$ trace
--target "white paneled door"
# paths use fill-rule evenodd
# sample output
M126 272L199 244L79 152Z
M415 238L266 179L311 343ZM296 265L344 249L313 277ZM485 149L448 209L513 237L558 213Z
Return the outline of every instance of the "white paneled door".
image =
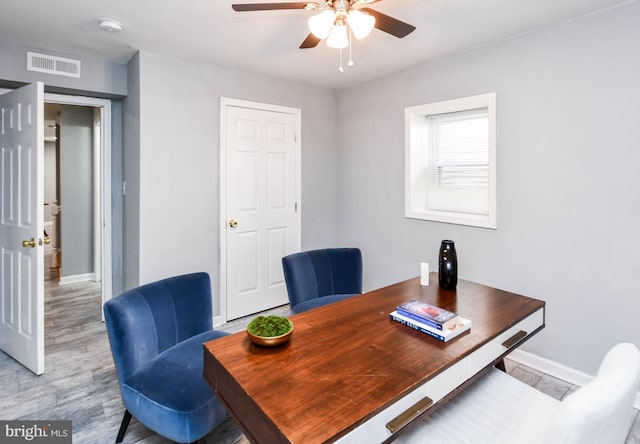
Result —
M44 222L42 173L44 153L44 97L43 84L39 82L0 96L0 317L0 348L35 373L41 375L44 371Z
M300 250L301 226L299 197L300 110L276 107L268 109L258 109L259 103L252 107L223 104L223 189L225 205L223 253L223 271L226 284L226 319L230 320L288 303L281 262L281 257Z

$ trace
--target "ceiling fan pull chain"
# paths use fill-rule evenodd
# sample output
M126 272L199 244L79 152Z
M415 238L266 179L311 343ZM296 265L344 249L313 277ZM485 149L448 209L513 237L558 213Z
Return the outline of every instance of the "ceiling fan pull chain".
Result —
M352 56L352 29L353 28L349 27L349 58L348 63L347 61L348 66L354 66L354 62Z
M341 47L339 50L339 55L340 61L338 70L341 74L342 73L344 72L343 63L343 56L342 58L343 51Z

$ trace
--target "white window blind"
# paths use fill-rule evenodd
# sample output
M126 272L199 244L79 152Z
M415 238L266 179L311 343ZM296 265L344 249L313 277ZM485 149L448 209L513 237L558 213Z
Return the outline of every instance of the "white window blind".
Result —
M474 110L427 116L428 143L424 148L430 152L427 168L427 208L434 210L462 212L488 215L489 207L488 193L489 189L488 109Z

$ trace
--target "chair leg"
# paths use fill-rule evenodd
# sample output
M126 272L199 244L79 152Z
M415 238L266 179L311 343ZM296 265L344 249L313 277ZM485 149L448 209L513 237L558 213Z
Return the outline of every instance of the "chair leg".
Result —
M123 441L124 435L128 427L130 421L132 417L131 413L127 410L125 408L125 411L121 424L115 443L120 443Z

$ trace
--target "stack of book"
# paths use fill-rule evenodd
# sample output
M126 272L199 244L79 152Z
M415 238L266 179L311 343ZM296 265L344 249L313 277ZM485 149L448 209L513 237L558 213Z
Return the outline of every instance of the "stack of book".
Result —
M390 313L390 318L395 321L436 338L441 341L446 342L454 338L467 331L471 328L471 321L461 317L456 313L444 309L418 300L413 300L397 306L396 310Z

